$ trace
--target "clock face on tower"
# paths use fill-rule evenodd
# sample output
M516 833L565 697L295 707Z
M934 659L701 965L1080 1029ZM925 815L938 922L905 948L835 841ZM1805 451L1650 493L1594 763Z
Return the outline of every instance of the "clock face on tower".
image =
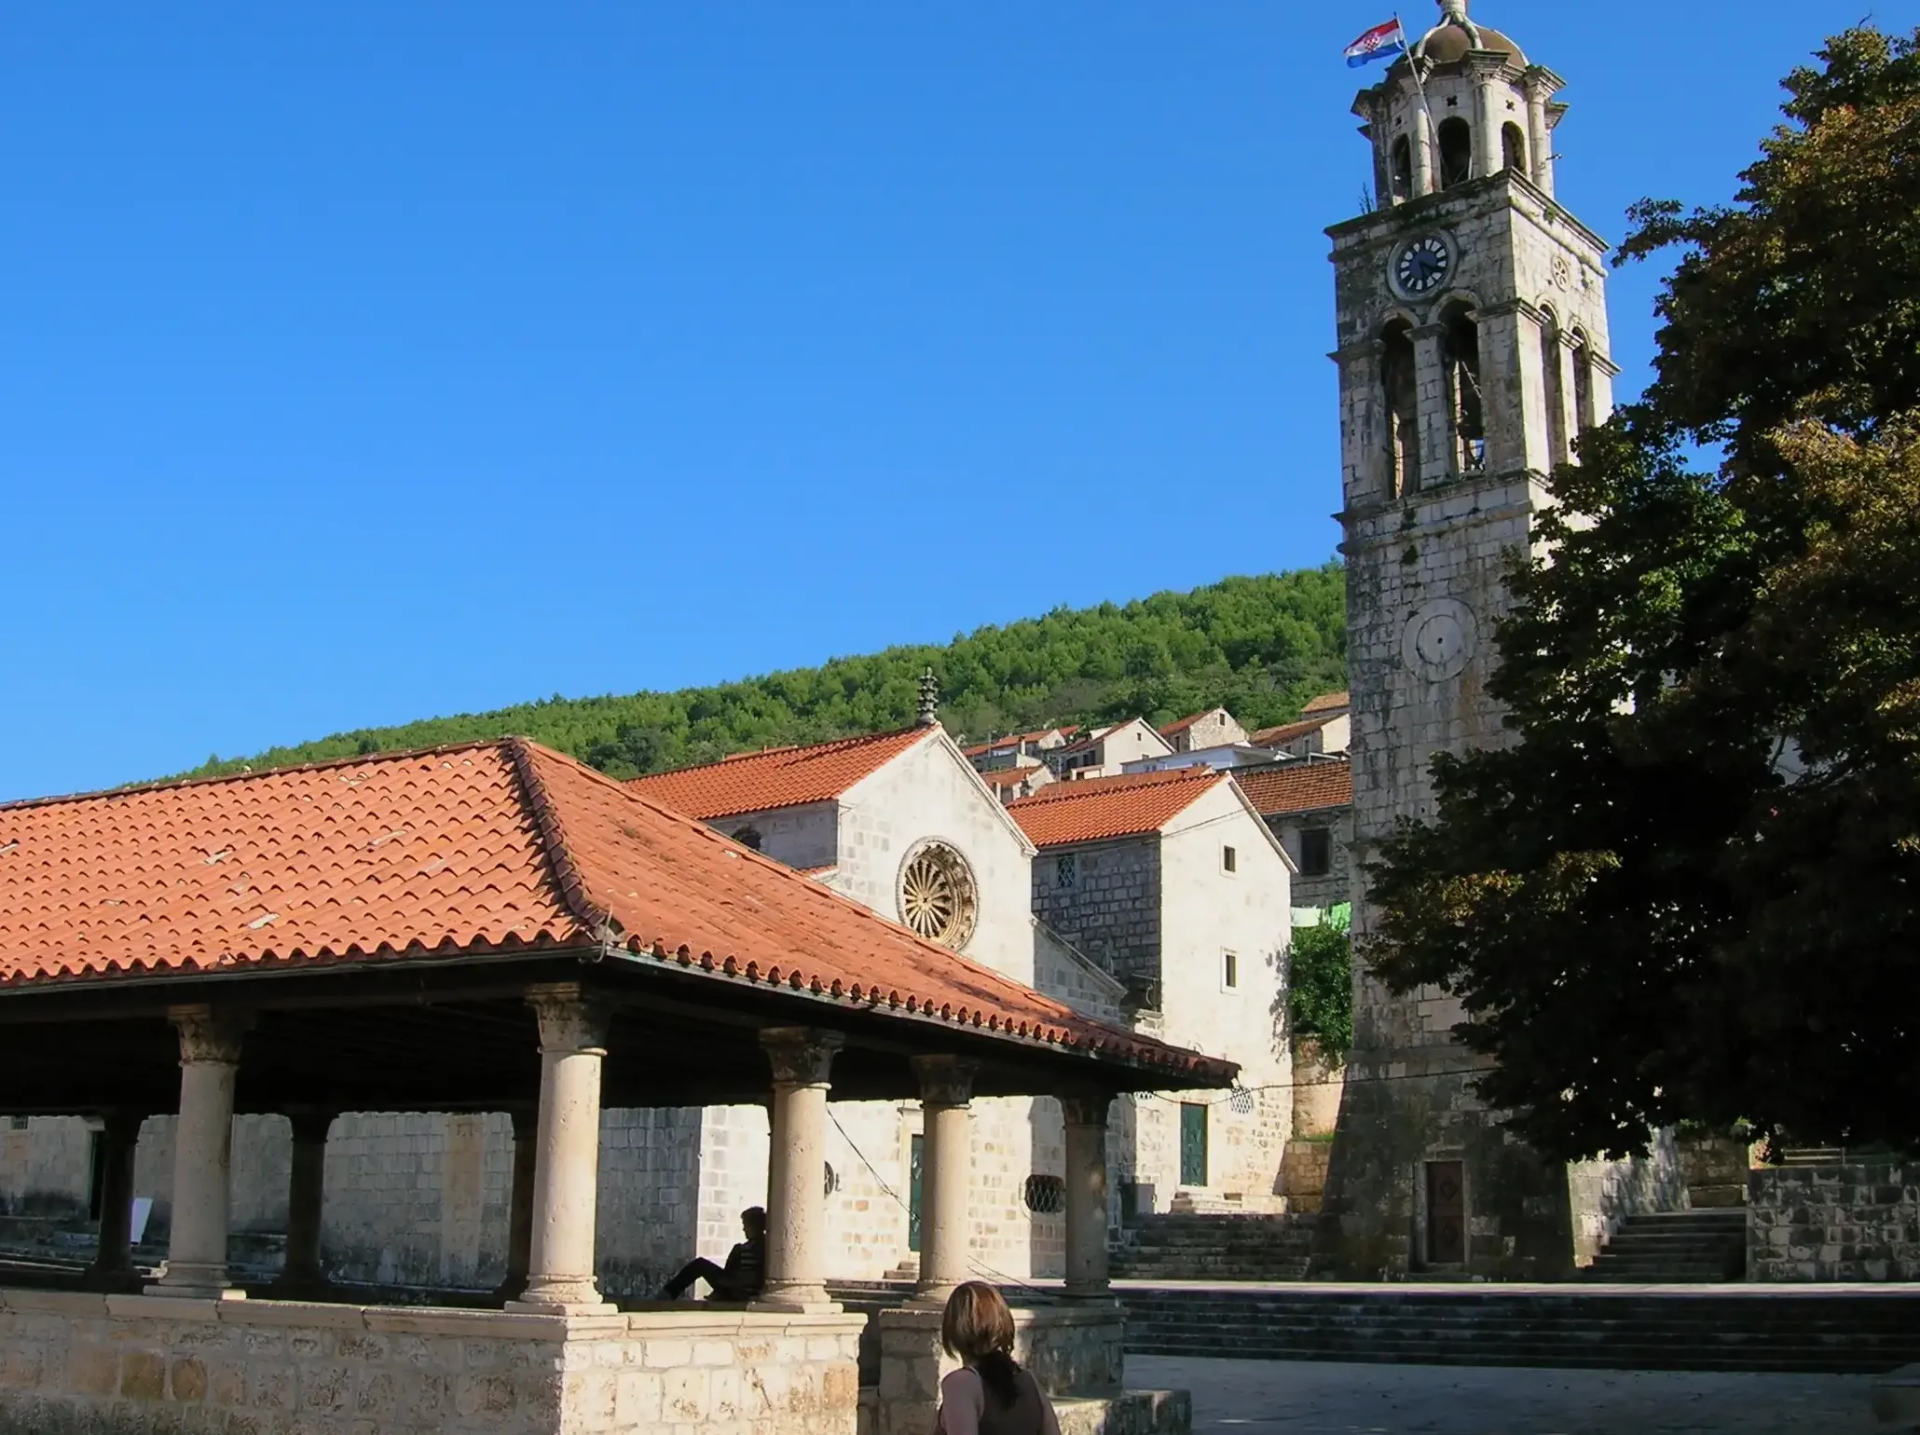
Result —
M1445 284L1451 272L1453 257L1449 244L1438 235L1429 234L1404 243L1394 252L1391 262L1391 273L1396 287L1405 295L1417 297L1432 293Z

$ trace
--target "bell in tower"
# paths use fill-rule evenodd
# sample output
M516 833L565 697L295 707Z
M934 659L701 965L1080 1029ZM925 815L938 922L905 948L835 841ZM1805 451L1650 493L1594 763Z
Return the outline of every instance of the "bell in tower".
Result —
M1564 82L1500 30L1469 17L1466 0L1440 0L1440 18L1354 104L1371 149L1376 204L1330 230L1335 270L1353 734L1353 870L1360 872L1401 819L1432 816L1431 756L1508 742L1500 705L1488 695L1494 625L1510 605L1502 578L1509 557L1528 548L1552 468L1569 460L1578 433L1606 418L1611 394L1603 265L1608 246L1555 200L1551 138L1566 109L1554 99ZM1478 1059L1451 1038L1461 1008L1438 990L1395 996L1366 972L1362 953L1374 919L1363 889L1354 891L1355 1034L1318 1234L1322 1267L1361 1276L1450 1273L1533 1279L1568 1275L1608 1227L1607 1193L1637 1186L1548 1162L1511 1138L1469 1089Z

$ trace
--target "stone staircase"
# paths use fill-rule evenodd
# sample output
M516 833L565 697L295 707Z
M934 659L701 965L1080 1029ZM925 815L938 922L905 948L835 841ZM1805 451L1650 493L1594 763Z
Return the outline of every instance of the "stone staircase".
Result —
M1628 1216L1584 1273L1587 1280L1609 1283L1708 1283L1738 1280L1744 1277L1747 1214L1744 1206L1694 1209Z
M1168 1213L1146 1217L1126 1229L1121 1242L1110 1255L1110 1270L1116 1279L1171 1281L1235 1281L1272 1282L1304 1279L1312 1245L1312 1222L1292 1215L1206 1214Z
M1290 1289L1226 1288L1120 1288L1127 1315L1128 1353L1279 1360L1573 1368L1881 1373L1920 1360L1920 1291L1830 1292L1765 1289L1648 1293L1590 1290L1574 1285L1551 1291L1481 1286L1361 1289L1307 1284Z

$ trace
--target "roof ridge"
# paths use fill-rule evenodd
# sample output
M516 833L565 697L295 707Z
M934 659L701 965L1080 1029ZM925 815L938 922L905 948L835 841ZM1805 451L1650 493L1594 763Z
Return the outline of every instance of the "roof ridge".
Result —
M418 748L389 750L225 774L160 779L111 788L0 801L0 813L18 810L263 779L286 775L319 772L347 767L408 760L487 748L501 748L512 741L532 741L514 736L498 736Z
M616 942L624 930L609 909L596 905L585 877L567 841L561 815L533 761L533 751L551 752L526 737L507 738L502 745L521 790L522 801L532 818L565 907L595 939L603 944Z
M642 774L624 781L628 784L636 784L659 778L689 774L753 759L793 753L822 751L826 749L903 736L915 732L932 732L932 728L906 726L877 732L861 733L810 743L789 744L766 748L742 750L707 762Z
M1169 769L1158 769L1137 773L1124 773L1091 778L1062 780L1051 783L1018 802L1025 804L1091 798L1107 793L1128 790L1118 785L1123 781L1134 788L1173 784L1181 781L1214 780L1231 775L1200 762Z

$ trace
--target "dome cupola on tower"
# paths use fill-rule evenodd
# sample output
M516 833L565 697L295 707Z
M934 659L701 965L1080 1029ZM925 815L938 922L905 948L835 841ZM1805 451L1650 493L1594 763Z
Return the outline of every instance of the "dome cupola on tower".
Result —
M1502 172L1513 173L1550 195L1552 191L1551 131L1565 108L1551 100L1563 82L1545 67L1533 64L1510 36L1470 18L1467 0L1438 0L1440 17L1387 72L1380 84L1361 93L1354 105L1375 150L1376 191L1383 205L1396 205Z

